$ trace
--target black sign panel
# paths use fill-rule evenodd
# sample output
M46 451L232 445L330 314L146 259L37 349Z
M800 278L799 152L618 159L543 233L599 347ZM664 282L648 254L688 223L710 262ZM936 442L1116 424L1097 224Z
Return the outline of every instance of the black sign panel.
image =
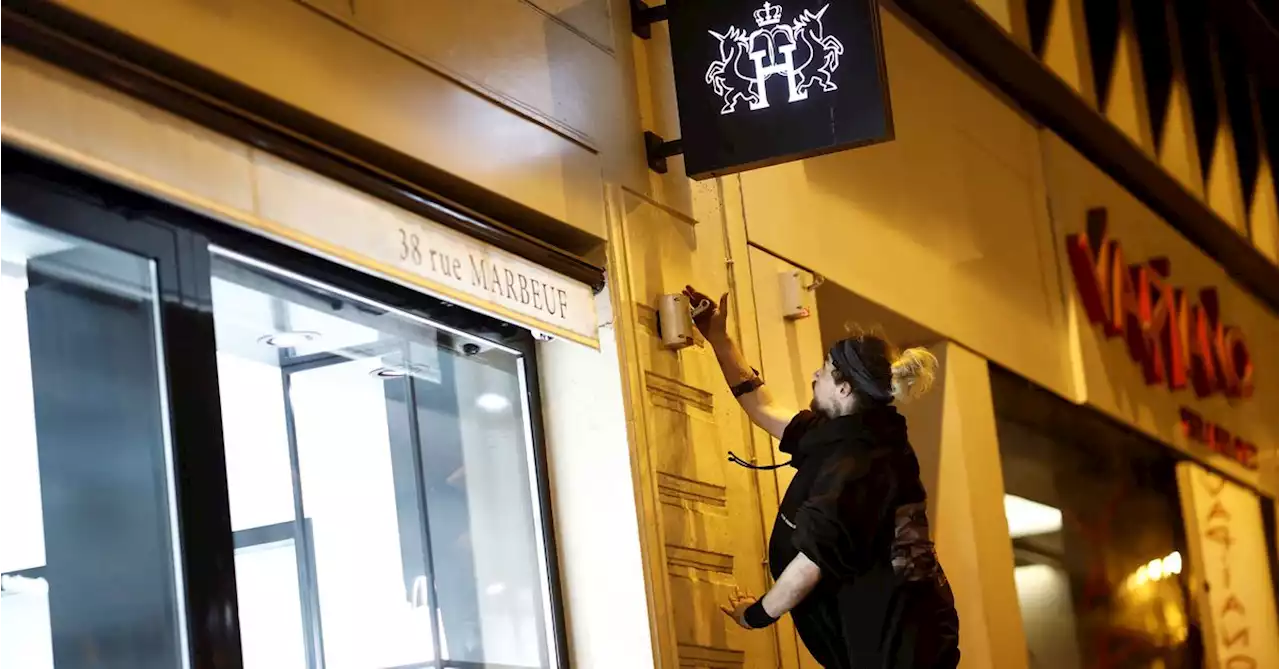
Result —
M892 139L893 128L885 77L876 0L672 0L668 0L668 17L685 164L688 175L698 180Z

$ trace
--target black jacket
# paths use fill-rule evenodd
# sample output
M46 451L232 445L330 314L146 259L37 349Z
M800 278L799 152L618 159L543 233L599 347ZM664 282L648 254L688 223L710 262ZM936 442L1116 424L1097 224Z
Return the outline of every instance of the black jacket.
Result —
M881 406L826 421L808 410L797 415L785 429L780 448L791 455L796 474L782 500L770 540L769 563L775 580L800 551L820 567L823 578L813 592L792 610L792 616L802 641L822 666L834 669L954 667L958 664L958 623L950 588L934 554L925 514L925 493L915 455L907 439L905 419L891 406Z

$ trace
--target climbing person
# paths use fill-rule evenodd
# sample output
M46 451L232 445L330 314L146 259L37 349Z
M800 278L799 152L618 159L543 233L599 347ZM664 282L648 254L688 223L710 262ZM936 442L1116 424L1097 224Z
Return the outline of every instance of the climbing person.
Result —
M797 411L775 402L761 376L747 364L727 330L727 294L717 302L691 287L684 289L692 305L704 305L694 316L695 325L713 349L731 391L752 422L780 440L780 449L792 457L788 465L796 470L778 509L768 548L768 564L775 584L759 600L735 592L721 610L744 629L761 629L790 612L801 640L819 664L829 669L950 669L959 665L958 620L951 589L936 556L926 516L926 495L905 421L894 404L926 393L936 373L937 360L925 349L896 350L883 336L858 332L833 344L812 379L813 397L808 409ZM731 455L738 464L757 468Z

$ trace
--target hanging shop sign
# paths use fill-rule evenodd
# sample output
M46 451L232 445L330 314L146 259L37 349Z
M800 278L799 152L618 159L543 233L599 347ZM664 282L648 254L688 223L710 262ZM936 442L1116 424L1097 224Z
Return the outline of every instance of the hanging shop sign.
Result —
M1178 463L1178 485L1193 566L1192 599L1204 639L1207 666L1225 669L1258 669L1277 666L1277 624L1275 600L1259 498L1251 492L1194 463Z
M892 121L885 76L876 0L783 0L777 3L754 0L670 0L666 6L682 137L680 141L688 176L699 180L892 139Z
M1167 258L1152 258L1135 264L1127 261L1120 242L1107 236L1107 212L1103 207L1089 210L1086 232L1067 236L1068 260L1081 302L1090 322L1108 337L1122 337L1132 360L1140 366L1148 386L1164 386L1172 391L1190 387L1199 399L1219 394L1236 399L1248 398L1253 392L1253 360L1242 330L1228 323L1214 288L1203 288L1195 292L1175 284L1171 278L1171 265ZM1227 429L1202 419L1196 411L1184 407L1181 412L1181 425L1187 437L1256 470L1257 447L1231 434Z

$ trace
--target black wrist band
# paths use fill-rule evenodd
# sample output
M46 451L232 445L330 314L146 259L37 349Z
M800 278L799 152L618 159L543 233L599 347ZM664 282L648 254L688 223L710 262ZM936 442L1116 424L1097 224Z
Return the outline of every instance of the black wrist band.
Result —
M765 610L762 604L762 600L758 600L744 611L743 620L748 626L754 629L758 629L767 627L775 623L777 619L769 615Z
M763 380L759 377L759 373L753 368L753 377L731 387L731 391L734 397L737 398L754 391L764 384Z

